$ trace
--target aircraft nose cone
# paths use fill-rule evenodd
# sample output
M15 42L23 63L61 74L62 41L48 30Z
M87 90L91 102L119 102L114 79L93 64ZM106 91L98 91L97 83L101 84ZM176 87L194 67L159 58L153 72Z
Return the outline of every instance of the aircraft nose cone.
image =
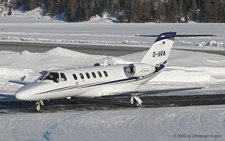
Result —
M41 90L39 86L41 86L37 83L32 83L28 85L26 85L17 90L16 95L15 93L15 98L19 100L26 101L36 101L40 99L38 98L37 98L35 94L40 92L40 90Z
M26 100L24 101L30 100L30 97L29 92L26 87L27 86L20 88L16 93L15 95L16 99L21 100Z
M25 98L24 93L18 91L15 96L17 98L15 99L21 100L25 100Z

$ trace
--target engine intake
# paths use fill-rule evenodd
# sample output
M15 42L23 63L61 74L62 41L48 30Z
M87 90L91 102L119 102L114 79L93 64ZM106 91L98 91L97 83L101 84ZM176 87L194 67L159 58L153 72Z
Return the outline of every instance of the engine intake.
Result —
M131 64L125 67L125 74L129 77L140 77L151 74L152 73L157 71L155 67L148 64L142 64L137 63L135 64Z

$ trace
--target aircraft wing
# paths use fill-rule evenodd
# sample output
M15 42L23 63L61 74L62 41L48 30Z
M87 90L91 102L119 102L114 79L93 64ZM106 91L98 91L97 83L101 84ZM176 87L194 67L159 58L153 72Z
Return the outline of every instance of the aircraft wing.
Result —
M103 94L102 97L122 97L131 95L134 96L150 95L162 93L167 93L172 92L183 91L194 90L203 89L207 89L204 87L192 87L190 88L184 88L170 89L158 90L154 90L138 91L133 91L121 92L113 93Z
M28 84L32 82L28 82L16 80L9 80L8 82L19 84L23 85L27 85Z

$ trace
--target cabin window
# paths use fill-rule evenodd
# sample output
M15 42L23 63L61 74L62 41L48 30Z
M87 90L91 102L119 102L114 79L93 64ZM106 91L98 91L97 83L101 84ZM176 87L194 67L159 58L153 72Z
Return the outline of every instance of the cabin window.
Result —
M67 79L64 73L60 73L61 81L67 81Z
M76 81L77 79L77 78L76 74L73 74L73 77Z
M87 78L90 79L90 77L89 73L86 73Z
M84 76L81 72L80 74L80 78L83 79L84 79Z
M59 77L58 73L52 72L51 72L42 80L52 80L54 82L58 83L59 81Z
M100 77L102 77L102 75L100 71L98 71L99 78Z
M96 78L96 75L93 71L92 74L93 78Z
M107 76L108 78L108 73L105 71L103 71L103 72L106 78Z

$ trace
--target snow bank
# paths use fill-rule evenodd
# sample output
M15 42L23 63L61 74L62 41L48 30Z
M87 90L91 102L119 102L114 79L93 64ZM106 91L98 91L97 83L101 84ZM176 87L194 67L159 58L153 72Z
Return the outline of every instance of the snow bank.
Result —
M7 80L15 79L19 79L25 75L26 75L26 81L34 81L40 74L38 73L44 70L49 70L65 68L71 68L85 66L92 66L101 59L105 57L106 56L95 56L77 52L58 47L43 53L31 53L27 51L20 52L0 51L0 84L4 84L9 81Z
M22 77L26 75L26 77L29 77L30 73L34 72L32 71L34 70L26 69L21 69L5 68L0 68L0 84L4 84L9 80L18 80Z
M57 58L64 57L68 58L69 57L73 58L74 57L78 58L81 57L89 56L88 54L77 52L67 49L59 47L57 47L55 48L50 50L44 53L46 56L56 56ZM42 54L41 52L40 54Z
M214 40L211 41L206 43L207 42L193 43L188 41L188 42L184 41L180 41L177 43L183 46L193 46L204 47L208 47L221 48L225 49L225 44L222 42L218 42Z
M210 46L214 47L225 48L225 44L221 42L214 41L210 41L212 42L206 43L206 46Z
M159 75L150 81L165 82L180 82L184 83L197 82L207 82L212 80L211 75L206 72L190 72L182 70L175 70L171 71L165 71L163 72Z
M15 41L21 41L38 42L42 42L59 43L63 43L80 44L91 44L96 45L94 44L109 45L148 45L148 43L146 42L136 41L130 40L132 41L127 40L123 41L115 41L99 40L81 40L65 39L55 39L39 38L34 38L28 37L30 38L26 38L22 37L24 38L18 37L8 36L7 38L3 37L2 40Z
M111 16L110 14L106 13L105 14L104 12L103 17L101 17L98 15L91 17L89 21L85 21L85 23L117 23L118 21L115 16Z

